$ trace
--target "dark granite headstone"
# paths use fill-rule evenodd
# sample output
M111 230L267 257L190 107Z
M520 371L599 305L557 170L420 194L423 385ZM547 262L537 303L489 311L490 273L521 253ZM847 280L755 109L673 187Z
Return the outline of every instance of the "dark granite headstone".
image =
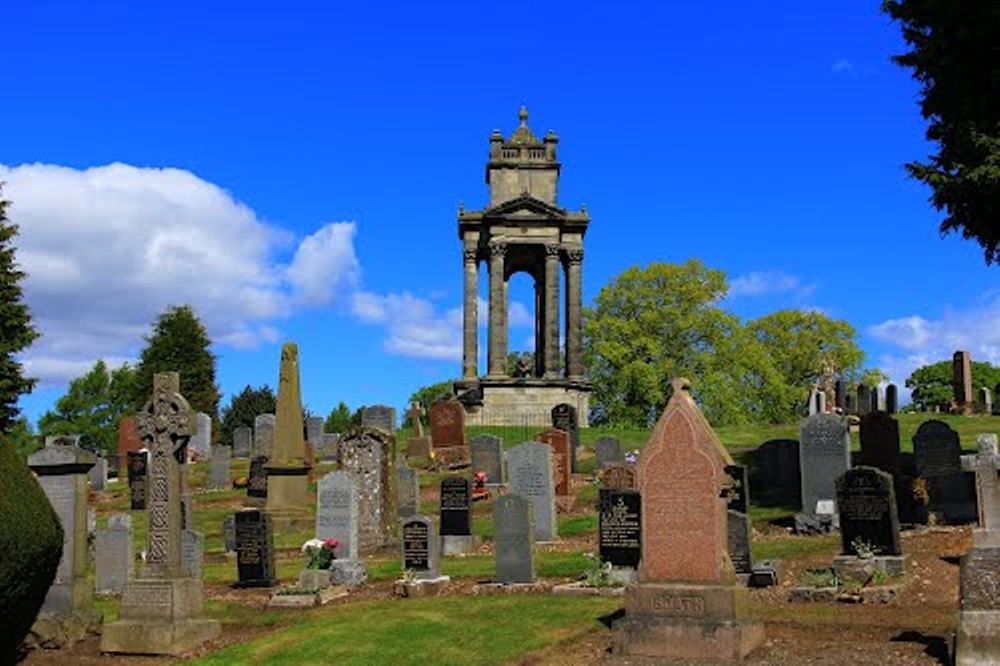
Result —
M857 388L857 412L859 416L863 416L871 411L871 393L869 387L864 384L859 384Z
M896 556L901 555L898 517L892 476L873 467L860 466L847 471L836 480L837 505L842 539L842 552L846 555L855 555L854 540L858 539L874 547L874 555L889 555Z
M534 559L534 527L532 503L520 495L508 494L498 498L493 507L496 581L503 584L524 583L531 583L535 581Z
M834 481L850 467L849 451L850 443L847 420L842 417L829 414L817 414L802 421L800 427L800 457L802 510L805 515L816 515L818 501L834 500Z
M750 521L748 513L750 504L748 475L746 467L741 465L726 465L725 470L727 475L731 478L733 483L727 494L727 540L729 554L737 574L752 574L752 561L750 547Z
M471 467L472 474L481 471L487 475L487 485L502 485L505 481L503 470L503 455L502 442L500 438L492 435L478 435L470 441Z
M747 468L742 465L734 465L725 466L725 473L732 479L733 485L729 490L727 496L728 498L727 509L737 511L743 513L748 513L749 509L749 485Z
M857 404L856 397L853 393L847 392L844 397L844 415L853 414L857 414Z
M758 486L768 492L784 496L791 496L798 497L801 491L801 478L799 454L799 441L792 439L774 439L765 442L756 449L756 477Z
M270 587L276 585L276 575L274 561L273 533L269 516L266 512L255 509L245 509L235 514L236 545L239 587Z
M873 386L870 390L870 412L880 411L879 398L879 391L878 386Z
M439 550L440 546L437 531L432 520L423 516L415 516L403 521L402 527L403 570L411 570L418 579L438 578L439 574Z
M843 411L846 409L846 403L845 401L846 393L844 385L841 380L836 380L834 387L835 407Z
M602 436L595 442L596 470L599 472L607 467L624 463L624 457L620 442L617 437L607 436Z
M148 484L147 453L143 451L136 452L128 452L128 477L131 501L131 510L145 510L148 491Z
M861 464L866 466L875 467L895 477L899 474L899 456L900 452L899 429L897 420L885 412L879 411L864 415L860 420L859 434L861 449Z
M962 471L960 439L958 433L941 420L928 420L921 424L912 438L917 475L926 481L929 497L928 510L942 515L947 522L954 523L974 520L976 515L974 485L972 479Z
M267 473L265 468L268 458L264 456L258 456L251 461L248 479L247 492L247 497L263 498L267 498Z
M440 535L445 536L457 535L464 536L470 535L471 511L470 484L468 479L451 475L442 480L440 486Z
M551 409L551 422L553 428L567 432L569 436L570 471L574 473L578 472L577 457L577 450L580 445L579 436L579 425L577 409L573 405L566 403L560 403Z
M609 562L616 567L637 568L641 557L641 496L637 491L627 490L611 490L601 489L599 496L599 533L598 537L600 557L603 562Z
M898 391L896 385L891 383L886 386L885 393L885 412L889 414L895 414L898 409Z

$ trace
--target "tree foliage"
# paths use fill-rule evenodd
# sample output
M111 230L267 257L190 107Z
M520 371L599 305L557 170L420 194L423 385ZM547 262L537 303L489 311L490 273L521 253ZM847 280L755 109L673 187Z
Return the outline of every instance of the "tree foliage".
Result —
M0 432L0 446L11 446L18 454L22 459L26 459L32 453L42 447L42 441L39 435L35 433L30 423L27 418L23 416L19 416L14 422L12 427L7 432Z
M919 367L906 379L905 386L911 389L911 401L928 408L939 407L946 410L954 398L953 365L951 360L944 360L935 363ZM1000 385L1000 367L984 362L971 362L972 373L973 401L979 402L979 389L986 387L993 391L993 387Z
M340 401L331 411L325 420L324 431L334 433L344 433L354 425L352 419L352 412L344 401Z
M30 392L35 384L36 380L25 376L23 367L14 357L26 348L39 336L32 324L29 310L24 302L20 282L26 275L17 265L13 242L18 232L18 226L9 222L6 213L8 203L0 195L0 432L5 432L13 426L18 415L17 401L20 395Z
M236 428L241 427L254 428L256 417L262 414L273 414L276 410L276 397L272 389L266 384L259 388L254 388L248 385L238 394L232 397L229 404L224 407L221 412L221 425L219 429L219 444L233 446L233 434Z
M149 398L152 390L153 374L161 372L178 372L180 376L180 389L194 411L206 413L212 417L215 433L219 430L218 406L220 399L219 390L215 380L215 356L209 349L211 343L206 330L191 307L186 305L170 307L160 315L154 326L153 333L145 338L147 345L141 354L140 361L135 370L135 381L132 392L132 409L138 411Z
M995 76L991 76L995 38L996 12L986 0L951 2L944 0L884 0L882 9L901 24L903 37L911 50L893 58L896 63L912 70L912 75L921 85L921 113L928 122L926 137L937 145L937 153L930 156L926 162L912 162L906 165L910 174L932 188L930 200L938 211L946 211L940 226L941 232L960 231L964 238L976 240L983 248L987 265L1000 260L1000 159L1000 107L995 98Z
M88 373L71 381L66 393L56 401L55 409L46 412L39 418L39 429L42 436L69 434L81 434L81 447L96 451L113 452L117 449L118 425L120 418L130 412L130 402L134 379L134 372L127 364L111 371L103 360L98 360Z
M426 414L422 417L422 422L426 424L427 422L426 412L429 408L431 404L437 400L451 398L454 394L453 385L455 380L447 380L422 387L413 393L409 398L407 410L412 402L419 402ZM403 427L410 427L412 424L408 413L404 416Z

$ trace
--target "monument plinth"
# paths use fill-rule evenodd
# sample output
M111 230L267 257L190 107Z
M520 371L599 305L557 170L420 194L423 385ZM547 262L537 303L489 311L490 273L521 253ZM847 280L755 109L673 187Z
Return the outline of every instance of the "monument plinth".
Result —
M626 588L625 617L614 623L614 654L636 657L738 662L763 641L763 625L750 621L748 589L735 585L735 574L727 547L727 494L732 485L725 468L734 463L691 398L686 380L676 379L672 396L637 464L638 487L642 497L642 557L639 570L639 583Z
M267 476L267 497L266 508L276 531L309 529L312 525L307 508L310 503L308 492L308 474L310 467L307 461L299 379L298 353L296 344L289 342L283 345L281 359L273 445L271 457L265 465Z

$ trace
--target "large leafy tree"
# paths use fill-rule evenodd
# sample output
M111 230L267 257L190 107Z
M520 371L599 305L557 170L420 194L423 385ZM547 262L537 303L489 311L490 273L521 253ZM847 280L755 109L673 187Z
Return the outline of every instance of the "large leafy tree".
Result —
M905 385L911 389L912 402L928 408L936 406L946 409L954 398L953 373L953 365L951 359L919 367L906 380ZM978 402L979 390L983 387L991 388L1000 385L1000 367L984 362L972 362L971 367L972 372L973 400Z
M219 431L219 444L231 446L233 442L233 431L239 427L254 427L256 416L263 414L274 414L276 409L276 397L272 389L266 384L259 388L254 388L248 385L238 394L233 396L229 404L222 409L221 416L221 425Z
M186 305L170 307L159 316L151 335L145 338L147 345L141 354L140 361L135 371L135 381L132 392L132 409L139 410L151 394L154 373L174 371L180 373L180 388L193 410L211 415L215 426L214 431L218 430L218 407L220 396L215 377L215 356L209 348L211 341L205 328L191 307Z
M921 85L921 113L928 122L927 137L938 149L926 162L912 162L906 165L911 175L930 186L932 193L930 200L938 211L945 211L940 232L960 231L965 238L975 240L983 247L987 265L1000 260L1000 156L1000 108L995 97L996 78L990 71L994 62L996 13L995 4L984 0L953 2L946 0L884 0L882 9L901 24L903 37L911 50L893 58L897 64L911 69L913 76Z
M345 402L341 401L333 408L325 421L324 428L325 432L340 433L346 432L353 424L351 411Z
M5 432L12 428L18 415L17 401L20 395L30 392L36 380L25 376L23 367L15 358L16 354L27 348L39 335L32 325L28 307L23 301L20 282L26 275L17 265L13 243L18 231L17 225L9 222L6 213L8 202L0 196L0 432Z
M117 448L118 426L119 419L130 411L130 402L134 371L127 365L111 371L103 360L98 360L88 373L71 381L66 393L56 401L55 409L46 412L39 419L40 435L82 434L81 444L86 448L111 452Z

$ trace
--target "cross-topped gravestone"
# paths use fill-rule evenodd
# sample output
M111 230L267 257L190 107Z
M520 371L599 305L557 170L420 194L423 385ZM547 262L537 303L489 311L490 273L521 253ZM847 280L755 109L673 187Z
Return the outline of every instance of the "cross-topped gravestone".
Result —
M978 451L976 455L962 456L962 466L964 470L974 472L976 476L978 529L973 530L974 546L1000 547L1000 480L997 475L1000 470L1000 457L998 453L997 436L993 434L980 434L977 439Z
M418 438L423 436L423 424L421 419L424 415L424 411L418 401L413 401L407 413L414 431L414 437Z

